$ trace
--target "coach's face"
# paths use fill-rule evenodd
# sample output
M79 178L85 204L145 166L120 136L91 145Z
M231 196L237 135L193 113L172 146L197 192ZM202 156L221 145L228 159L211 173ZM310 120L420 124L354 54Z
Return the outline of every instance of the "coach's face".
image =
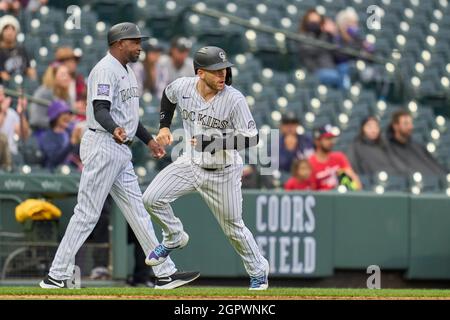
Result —
M225 85L226 69L225 67L225 69L215 70L206 70L200 69L198 74L201 79L212 89L218 91L223 90Z
M121 49L124 53L124 57L126 58L128 62L137 62L139 58L141 50L142 50L141 45L141 39L123 39L125 40L121 40Z

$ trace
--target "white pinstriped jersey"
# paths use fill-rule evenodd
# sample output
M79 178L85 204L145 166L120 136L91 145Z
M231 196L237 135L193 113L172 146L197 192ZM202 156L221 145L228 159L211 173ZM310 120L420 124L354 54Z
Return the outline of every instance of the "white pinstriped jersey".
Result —
M174 81L166 87L165 92L167 97L172 103L177 104L179 115L183 120L183 125L185 132L187 143L194 135L203 134L210 136L222 136L229 133L238 134L249 137L256 136L257 132L256 125L244 96L237 90L231 86L226 86L211 99L207 103L197 90L196 87L199 77L183 77ZM242 164L242 159L236 150L225 150L219 151L212 155L208 152L197 152L192 148L190 152L193 162L203 167L222 167L228 164Z
M95 119L93 111L93 100L106 100L111 102L110 115L117 125L124 128L130 140L134 137L139 121L139 93L137 81L133 71L127 64L126 68L114 57L108 52L95 66L89 74L87 86L87 124L89 128L106 131Z

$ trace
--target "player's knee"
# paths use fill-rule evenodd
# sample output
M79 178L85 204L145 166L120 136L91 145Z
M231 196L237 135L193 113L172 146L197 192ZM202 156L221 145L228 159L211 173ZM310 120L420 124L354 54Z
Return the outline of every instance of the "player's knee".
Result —
M71 219L71 222L73 219L73 223L77 224L79 228L83 229L82 232L85 232L93 229L96 225L97 224L101 214L100 211L95 210L87 210L83 209L78 206L76 206L74 210L74 214Z
M158 198L157 192L154 190L149 190L149 189L145 191L143 195L143 201L145 206L147 210L157 207L162 204L159 202L161 202Z
M226 220L223 227L224 232L227 237L231 239L231 240L240 238L240 237L243 233L242 231L245 227L244 223L242 219L234 220Z

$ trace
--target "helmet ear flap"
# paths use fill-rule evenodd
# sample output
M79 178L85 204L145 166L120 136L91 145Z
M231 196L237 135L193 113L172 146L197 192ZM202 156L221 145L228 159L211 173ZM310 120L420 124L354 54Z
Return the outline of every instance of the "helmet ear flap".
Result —
M225 84L227 85L231 85L232 83L232 72L231 67L227 67L226 70Z

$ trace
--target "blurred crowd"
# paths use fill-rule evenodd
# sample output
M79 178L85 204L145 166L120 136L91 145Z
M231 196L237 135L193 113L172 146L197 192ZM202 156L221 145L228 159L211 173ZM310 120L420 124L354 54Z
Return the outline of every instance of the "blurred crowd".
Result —
M0 104L1 108L0 129L0 169L9 171L15 166L26 164L45 167L51 171L62 165L68 165L77 170L82 170L82 165L79 155L79 145L83 134L86 129L85 123L86 103L86 76L77 71L78 64L83 57L71 47L58 47L54 54L54 60L48 66L39 82L40 84L34 92L30 92L33 98L31 103L19 94L7 94L3 85L18 75L31 80L37 80L37 71L32 66L31 53L18 43L17 36L20 31L20 23L12 13L0 17ZM159 100L166 85L180 77L194 75L193 63L190 53L193 44L187 37L175 37L167 49L155 39L142 44L143 50L141 60L132 65L138 81L140 93L149 92ZM12 3L17 3L12 0L9 12L14 13Z
M317 77L322 84L345 90L349 89L353 78L360 82L373 85L381 99L385 99L388 93L389 87L389 82L386 78L384 71L368 61L366 67L361 72L354 67L357 58L333 49L328 50L320 47L309 45L302 42L299 46L302 61L308 70ZM369 56L375 52L375 46L366 40L359 24L359 18L357 13L353 8L349 7L338 12L334 18L321 15L314 8L307 11L301 20L299 28L299 33L308 37L333 45L338 49L346 48L351 49L360 54Z
M382 172L392 176L408 178L417 172L427 176L442 177L447 174L447 170L437 162L424 146L414 141L413 136L414 127L413 118L409 111L401 109L393 113L387 130L384 134L381 129L379 119L374 116L368 116L362 121L359 132L345 152L333 150L338 133L330 124L314 129L312 137L298 134L297 129L300 124L295 114L289 112L283 116L280 131L280 170L291 173L291 176L284 185L285 190L330 190L342 185L351 190L360 190L363 186L358 176L362 175L370 177Z
M7 171L22 164L38 165L53 171L62 164L68 165L77 170L82 170L82 165L79 156L79 145L85 129L86 93L86 74L80 74L77 69L82 56L71 47L58 47L54 53L54 60L48 66L41 79L31 102L19 94L8 94L1 84L6 83L17 74L35 81L38 76L32 62L32 55L16 40L21 26L15 16L19 10L36 10L47 1L0 1L0 11L8 12L0 18L0 168ZM383 171L396 176L407 176L415 172L438 176L447 172L423 146L413 141L413 117L406 111L400 110L393 114L388 132L381 132L380 122L376 117L368 116L361 124L360 132L344 152L333 150L338 133L329 125L314 129L312 136L297 133L300 122L295 114L289 112L283 115L280 127L279 155L279 168L282 173L292 173L284 186L286 190L329 190L343 184L354 191L364 187L359 175L369 176ZM132 65L138 81L140 93L149 92L158 102L166 85L180 77L194 75L191 39L184 37L176 37L166 46L153 38L141 45L143 49L141 59ZM373 53L376 49L365 40L360 30L358 16L354 9L348 8L341 11L334 18L322 16L314 9L308 10L299 23L299 32L309 37L335 44L338 48L349 47L361 52ZM310 73L315 74L322 84L346 90L351 86L352 78L351 70L356 58L335 51L301 43L302 60ZM244 169L243 181L244 187L273 187L270 181L262 182L256 178L257 172L255 167L249 166ZM369 66L358 78L382 83L382 76Z

